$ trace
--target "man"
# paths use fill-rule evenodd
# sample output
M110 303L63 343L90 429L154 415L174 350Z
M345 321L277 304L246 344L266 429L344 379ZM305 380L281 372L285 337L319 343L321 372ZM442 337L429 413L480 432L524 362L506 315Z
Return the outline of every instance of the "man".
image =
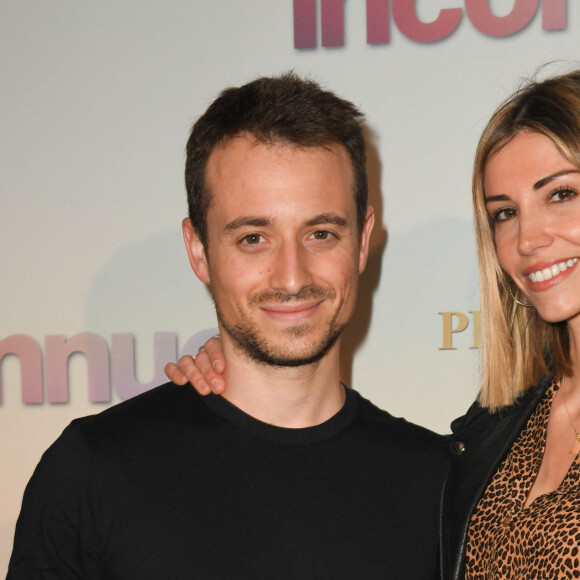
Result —
M182 226L190 263L199 279L212 290L227 363L225 395L202 398L191 389L169 383L97 415L74 422L45 454L26 491L8 578L118 578L122 579L209 578L436 578L437 570L438 497L447 466L446 444L435 434L387 415L339 382L339 336L354 311L358 276L365 266L374 216L368 205L364 142L361 132L362 114L350 103L292 74L264 79L224 91L193 127L187 147L186 182L190 215Z

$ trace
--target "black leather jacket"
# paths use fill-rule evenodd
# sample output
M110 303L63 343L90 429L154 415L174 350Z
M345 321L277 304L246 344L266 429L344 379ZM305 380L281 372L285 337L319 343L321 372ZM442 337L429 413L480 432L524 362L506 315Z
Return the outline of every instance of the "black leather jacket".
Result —
M451 447L455 458L443 490L441 508L441 576L443 580L461 580L464 576L466 538L469 521L475 506L486 488L498 465L508 452L513 442L524 426L552 381L552 377L544 377L536 386L529 389L511 406L491 413L475 402L465 415L452 423Z

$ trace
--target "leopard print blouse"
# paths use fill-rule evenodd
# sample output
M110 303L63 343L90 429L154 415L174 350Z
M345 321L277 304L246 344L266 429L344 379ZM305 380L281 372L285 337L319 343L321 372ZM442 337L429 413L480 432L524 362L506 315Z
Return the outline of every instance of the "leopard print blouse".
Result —
M550 407L558 386L554 383L547 391L540 403L515 441L509 453L500 465L474 510L468 530L466 556L466 580L519 579L549 579L580 578L580 459L576 458L561 484L555 491L538 497L527 508L523 507L539 468L543 455Z

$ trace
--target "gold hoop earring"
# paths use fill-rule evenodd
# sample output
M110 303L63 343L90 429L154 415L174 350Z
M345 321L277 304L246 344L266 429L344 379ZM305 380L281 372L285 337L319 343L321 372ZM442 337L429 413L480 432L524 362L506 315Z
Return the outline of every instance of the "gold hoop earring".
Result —
M516 298L512 292L511 287L508 286L508 290L513 300L519 305L523 307L529 308L533 305L527 302L522 302Z

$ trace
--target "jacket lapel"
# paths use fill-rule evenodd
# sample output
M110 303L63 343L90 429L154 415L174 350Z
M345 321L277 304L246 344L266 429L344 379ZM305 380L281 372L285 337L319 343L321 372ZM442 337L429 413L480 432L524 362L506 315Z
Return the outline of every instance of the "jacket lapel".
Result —
M475 506L485 490L498 465L508 453L513 442L524 426L551 382L551 377L545 377L537 386L530 389L510 407L493 413L488 412L475 403L464 417L453 423L452 448L457 456L458 449L463 448L463 452L456 458L446 482L442 502L442 548L446 558L447 570L451 572L450 578L457 579L463 578L465 549L468 524Z

